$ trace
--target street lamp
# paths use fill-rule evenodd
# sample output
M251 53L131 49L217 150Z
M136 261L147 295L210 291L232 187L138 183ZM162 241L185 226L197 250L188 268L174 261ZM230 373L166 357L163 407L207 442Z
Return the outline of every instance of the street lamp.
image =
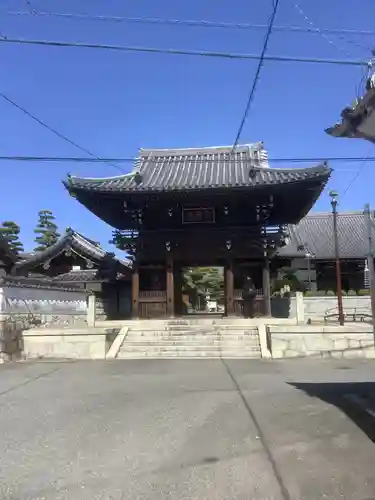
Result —
M337 208L338 200L337 202L338 193L334 191L330 191L329 195L331 199L332 212L333 216L334 247L335 252L336 274L337 290L338 310L339 324L344 326L344 320L343 305L342 294L341 271L340 267L339 248L338 236L337 221Z
M311 260L314 256L314 254L307 249L306 250L305 256L307 260L308 274L308 290L310 291L312 290L311 281ZM307 248L306 246L305 248Z
M310 251L308 246L305 242L305 244L299 245L298 248L299 251L303 251L307 262L308 282L308 291L312 291L311 267L311 259L315 257L314 253Z

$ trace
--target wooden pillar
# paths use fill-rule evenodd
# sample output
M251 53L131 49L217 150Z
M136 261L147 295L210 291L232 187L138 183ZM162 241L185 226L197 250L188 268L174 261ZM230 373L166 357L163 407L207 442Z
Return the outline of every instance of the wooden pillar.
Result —
M230 259L227 264L225 268L225 279L226 301L226 315L231 316L235 315L234 298L234 268L233 259Z
M173 317L175 313L174 302L174 277L173 262L173 258L170 252L167 256L166 269L166 287L167 309L167 316Z
M132 272L132 318L135 319L139 318L139 267L135 263Z
M265 257L263 265L262 278L262 284L263 292L265 307L265 314L270 317L272 315L271 310L271 300L270 277L270 265L269 258Z
M176 266L175 262L174 264L174 285L175 293L174 291L175 301L175 316L179 316L183 315L183 295L182 291L183 283L183 277L182 270L181 266Z

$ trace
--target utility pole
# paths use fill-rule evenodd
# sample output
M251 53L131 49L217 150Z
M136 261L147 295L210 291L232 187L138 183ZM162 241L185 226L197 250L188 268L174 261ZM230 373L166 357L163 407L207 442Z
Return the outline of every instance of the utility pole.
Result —
M342 327L344 324L343 301L342 295L342 291L341 270L339 252L338 230L337 225L337 206L338 202L337 199L338 193L332 190L329 194L331 198L331 202L333 218L334 247L335 251L336 274L337 288L338 312L339 323Z
M375 285L374 262L374 257L372 247L372 225L370 213L370 205L366 204L364 208L364 212L366 228L367 232L368 248L368 262L367 262L369 273L369 284L371 300L372 318L373 329L374 341L375 346Z

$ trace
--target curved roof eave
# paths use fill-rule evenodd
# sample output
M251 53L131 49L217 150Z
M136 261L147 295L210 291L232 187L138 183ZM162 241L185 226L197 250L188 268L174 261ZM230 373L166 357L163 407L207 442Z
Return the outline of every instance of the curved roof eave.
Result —
M56 257L66 250L70 248L83 258L91 259L99 261L103 261L105 258L112 259L125 268L129 268L129 263L118 258L113 254L104 250L99 244L96 244L79 233L70 228L68 228L65 233L57 242L43 250L28 255L26 259L24 259L16 264L15 269L21 270L22 269L35 267Z
M327 181L332 173L332 169L325 164L320 164L314 167L292 168L274 168L252 167L252 170L260 173L262 177L269 177L275 174L276 179L272 181L263 180L259 181L250 178L247 182L243 182L239 184L222 183L206 185L203 184L186 186L177 184L172 186L166 185L150 185L150 182L143 183L132 183L126 182L130 177L127 175L98 179L75 177L71 177L68 185L64 183L71 194L75 191L83 193L88 192L106 194L129 194L153 192L172 192L200 190L228 189L249 189L266 188L284 185L291 185L297 183L304 183L321 178L322 182ZM284 174L284 173L302 177L281 180L277 180L277 176ZM125 182L125 185L121 185L121 181ZM312 174L307 176L303 178L305 174Z

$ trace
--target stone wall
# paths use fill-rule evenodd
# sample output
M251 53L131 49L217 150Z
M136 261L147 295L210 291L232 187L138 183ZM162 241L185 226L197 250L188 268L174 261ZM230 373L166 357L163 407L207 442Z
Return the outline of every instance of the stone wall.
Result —
M369 358L375 358L374 339L372 331L372 327L359 325L357 327L321 326L320 327L303 325L304 326L290 326L286 327L278 326L270 326L267 328L268 344L271 355L274 358L313 357L354 358L362 357Z
M329 309L337 309L337 296L324 296L322 297L304 297L304 310L305 320L311 319L312 320L321 320ZM355 308L364 313L371 315L371 300L369 296L343 296L343 306L344 312L350 312Z
M337 311L337 296L330 296L308 297L304 296L303 298L305 323L309 320L316 322L322 322L327 311L331 309ZM343 304L344 312L352 312L354 308L359 312L367 314L371 316L371 300L370 296L343 296ZM291 318L296 316L296 297L290 297L289 317ZM337 321L337 319L332 321Z
M107 307L107 303L106 303L108 299L106 297L102 297L100 294L96 293L95 295L96 299L96 319L99 320L105 320L107 319L107 315L106 311L108 310Z
M120 329L77 327L62 328L39 328L27 330L23 332L23 352L26 358L31 359L36 359L49 358L56 359L60 358L67 359L105 359L110 348Z
M87 308L86 303L87 295L84 290L68 289L51 285L47 283L37 285L24 279L23 282L4 282L0 284L0 360L9 359L19 356L22 349L22 331L37 325L47 327L54 325L64 326L80 324L84 325L86 321Z

